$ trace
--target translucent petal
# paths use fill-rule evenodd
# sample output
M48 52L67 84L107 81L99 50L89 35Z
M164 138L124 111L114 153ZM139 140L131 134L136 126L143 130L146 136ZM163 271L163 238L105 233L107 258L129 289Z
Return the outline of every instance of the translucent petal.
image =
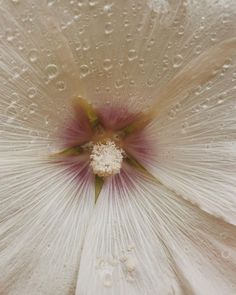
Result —
M80 75L86 89L86 97L96 103L104 102L129 105L133 109L146 109L152 102L158 98L159 92L186 64L205 50L218 42L228 38L235 34L235 1L185 1L147 0L138 2L129 0L113 1L98 1L50 1L50 8L57 17L60 28L69 41L75 59L80 71Z
M20 129L27 129L29 134L34 134L38 133L38 136L43 138L52 137L64 123L65 118L71 117L71 99L76 95L80 95L82 90L71 52L68 46L68 42L59 31L47 7L43 3L36 1L2 1L0 12L0 34L1 38L0 47L0 81L1 85L0 94L1 130L7 131L13 127L18 129L17 133L20 133Z
M87 226L94 204L94 190L91 177L86 171L83 162L77 162L77 174L71 174L71 167L50 164L35 156L31 156L20 155L1 160L0 187L1 200L0 205L0 248L1 252L0 269L0 294L24 295L28 294L37 295L41 294L50 295L56 294L61 295L72 294L75 288L80 257L83 241Z
M76 294L85 294L90 295L97 294L101 295L106 294L132 294L130 295L167 294L170 292L175 292L175 294L182 294L182 287L175 269L162 238L157 230L161 223L155 224L153 218L154 214L153 207L150 197L147 191L143 192L143 186L146 186L145 182L136 183L136 177L130 169L126 168L121 174L107 180L100 195L92 218L89 226L84 245L78 278L78 282Z
M138 174L125 169L121 175L107 182L98 201L96 209L89 226L82 255L76 294L136 294L152 295L157 294L235 294L236 253L235 244L236 228L209 215L176 195L162 185L148 178L142 174Z
M162 185L145 178L146 183L143 186L143 191L147 190L146 197L150 194L153 202L153 210L155 214L153 221L164 242L170 256L173 260L177 272L184 287L185 294L234 294L236 290L236 280L235 276L236 266L236 227L227 223L208 214L197 207L179 197L174 193L167 189ZM140 175L137 181L139 185L143 184L144 176Z
M223 218L229 222L236 224L236 201L235 197L236 153L236 129L235 68L236 63L235 58L236 40L232 39L210 49L196 60L199 65L188 66L177 76L170 83L159 103L158 116L156 123L149 127L149 131L156 140L156 158L147 164L152 171L162 183L193 203L197 203L200 207L210 213ZM225 44L231 44L229 48L225 48ZM201 76L196 72L197 66Z

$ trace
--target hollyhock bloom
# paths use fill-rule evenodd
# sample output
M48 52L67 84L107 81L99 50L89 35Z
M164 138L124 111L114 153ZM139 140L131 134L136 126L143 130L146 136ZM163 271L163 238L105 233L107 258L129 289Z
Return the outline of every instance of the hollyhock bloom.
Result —
M236 75L235 66L236 44L236 2L232 0L83 0L23 0L0 0L0 126L0 295L95 295L236 294Z

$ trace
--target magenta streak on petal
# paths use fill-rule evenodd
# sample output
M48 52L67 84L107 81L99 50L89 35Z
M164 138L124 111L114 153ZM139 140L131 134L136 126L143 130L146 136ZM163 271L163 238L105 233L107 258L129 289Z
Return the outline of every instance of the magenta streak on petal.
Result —
M81 155L77 156L67 156L60 158L57 159L56 162L67 168L66 169L67 173L71 175L73 179L79 182L78 184L80 185L83 183L88 183L92 185L93 187L94 183L94 176L92 172L91 168L89 164L89 160L88 155Z
M84 113L82 109L78 110L77 111L77 112L73 119L69 122L66 122L66 126L62 129L60 134L59 137L61 139L62 145L66 148L67 148L80 145L85 143L91 140L92 136L92 131L88 120L85 113Z
M132 123L138 118L139 114L134 114L130 113L127 109L119 107L111 107L105 106L98 109L97 112L98 116L102 125L107 128L116 131L123 128Z
M155 144L148 136L146 132L146 128L145 128L140 131L136 131L135 133L131 134L125 138L124 144L124 148L126 152L136 159L139 163L144 165L151 161L156 155L156 154L154 150L154 144Z

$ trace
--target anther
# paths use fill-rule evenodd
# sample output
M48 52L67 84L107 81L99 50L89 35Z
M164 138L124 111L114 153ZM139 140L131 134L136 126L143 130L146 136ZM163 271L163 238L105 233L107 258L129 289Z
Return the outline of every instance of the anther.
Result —
M93 145L92 151L90 157L91 160L90 165L92 167L94 174L95 174L101 177L105 177L117 174L119 173L122 165L122 161L124 156L124 151L120 148L111 140L107 140L107 141L103 143L99 142Z

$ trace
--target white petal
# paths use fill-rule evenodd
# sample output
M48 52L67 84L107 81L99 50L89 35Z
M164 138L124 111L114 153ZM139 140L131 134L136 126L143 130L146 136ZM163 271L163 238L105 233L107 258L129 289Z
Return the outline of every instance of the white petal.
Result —
M186 286L185 294L235 294L236 290L236 279L235 275L236 271L236 227L229 224L206 213L190 203L184 200L166 188L162 185L145 178L146 183L143 189L148 191L146 197L152 198L153 210L155 214L153 221L156 225L156 229L160 234L168 250L169 255L173 258L177 271L182 282ZM139 184L143 183L144 177L140 174Z
M156 123L149 127L149 131L156 139L156 159L147 164L161 182L185 198L198 205L209 213L220 216L231 223L236 224L236 189L235 185L236 165L236 110L235 106L236 102L235 73L235 58L236 38L221 43L210 49L184 69L180 74L173 79L168 88L164 91L159 103L158 116ZM211 76L212 70L220 66L216 72Z
M135 185L137 176L133 178L133 172L128 169L120 174L107 181L100 195L86 235L82 256L78 278L78 282L76 294L94 295L113 294L147 295L160 294L182 294L182 287L174 266L162 238L156 230L160 223L155 224L153 218L155 215L148 191L143 191L144 182Z
M190 204L162 186L141 174L135 174L128 170L119 177L113 178L105 187L99 199L96 211L91 221L85 241L80 268L76 294L96 294L100 295L107 294L132 294L136 295L171 294L235 294L236 251L235 244L236 231L235 227L218 220Z
M36 157L27 156L15 157L1 161L0 193L1 197L0 208L0 247L1 251L0 270L0 294L23 295L29 294L36 295L72 294L75 288L81 250L86 229L94 205L94 191L91 176L86 173L82 164L77 162L77 174L70 175L71 167L63 167L59 165L47 163Z
M81 87L71 52L68 46L67 41L60 32L48 10L47 6L40 2L36 1L5 1L1 4L0 15L0 33L1 37L0 50L0 79L1 83L0 96L1 128L8 132L9 125L27 129L29 133L33 134L38 133L38 136L46 138L55 134L60 126L64 124L64 119L71 116L71 99L76 95L81 94ZM17 133L21 133L18 129Z
M236 7L234 1L184 1L149 0L139 1L123 0L108 2L104 0L94 1L69 2L65 1L50 1L50 8L56 16L62 31L68 39L86 89L86 94L89 99L98 104L102 101L126 104L130 105L132 109L146 109L149 104L158 97L159 91L190 61L215 43L231 37L235 32L235 15Z

